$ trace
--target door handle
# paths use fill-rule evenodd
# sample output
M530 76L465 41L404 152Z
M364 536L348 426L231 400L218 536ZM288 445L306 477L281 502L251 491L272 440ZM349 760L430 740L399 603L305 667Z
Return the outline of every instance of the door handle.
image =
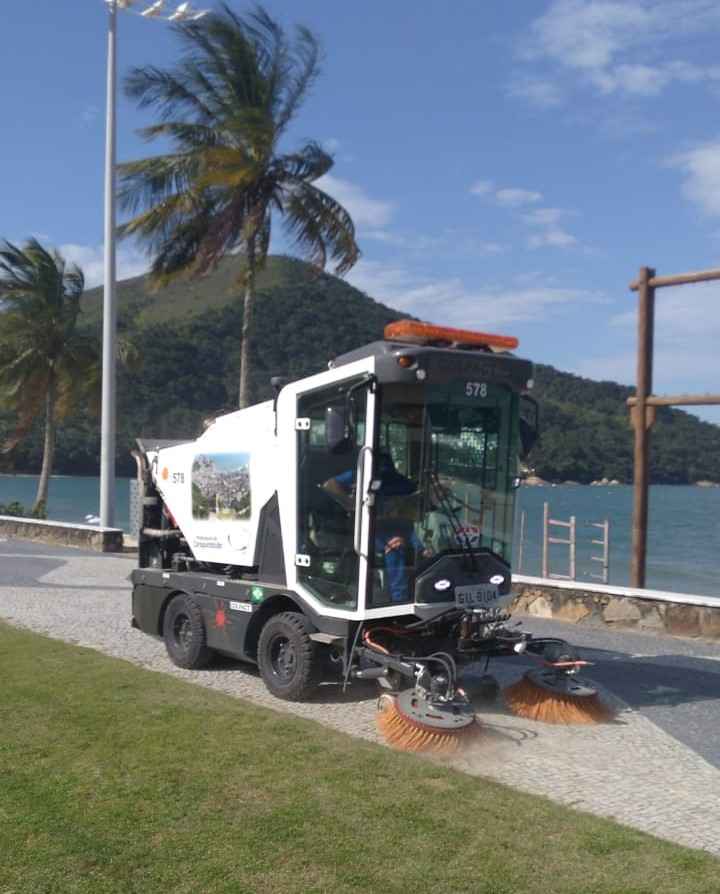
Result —
M355 508L354 533L354 550L359 557L361 553L361 523L362 509L365 502L364 474L365 464L365 455L367 451L372 459L372 448L366 445L361 448L358 455L356 470L356 485Z

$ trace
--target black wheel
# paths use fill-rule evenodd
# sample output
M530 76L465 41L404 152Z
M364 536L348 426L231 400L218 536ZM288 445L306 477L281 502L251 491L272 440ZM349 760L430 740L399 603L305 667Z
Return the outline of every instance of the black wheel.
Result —
M205 629L200 608L192 598L184 593L174 597L166 609L163 622L163 636L169 657L177 666L188 669L199 669L207 666L212 656L212 650L207 646Z
M302 700L313 690L316 680L318 659L316 645L309 637L307 623L303 615L293 612L284 612L270 618L262 629L259 637L257 657L261 676L268 690L278 698L294 701Z

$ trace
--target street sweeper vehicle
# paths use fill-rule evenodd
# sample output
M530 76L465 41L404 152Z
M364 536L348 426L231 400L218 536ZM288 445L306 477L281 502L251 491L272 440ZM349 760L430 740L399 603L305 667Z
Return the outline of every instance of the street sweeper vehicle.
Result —
M537 666L503 693L508 707L518 714L552 722L596 722L608 714L596 691L576 676L583 663L564 640L534 637L510 623L513 514L519 456L528 452L537 437L537 406L527 392L532 386L532 364L512 354L517 339L405 320L387 326L384 339L336 358L325 372L292 382L274 379L275 399L217 418L197 440L178 442L140 440L136 454L143 511L139 542L139 566L133 573L132 624L144 632L163 637L170 659L183 668L204 668L216 653L256 663L266 687L280 699L305 699L321 679L333 675L345 686L357 680L377 680L381 688L377 725L391 745L410 750L451 751L479 730L470 700L457 681L464 663L522 655L535 657Z

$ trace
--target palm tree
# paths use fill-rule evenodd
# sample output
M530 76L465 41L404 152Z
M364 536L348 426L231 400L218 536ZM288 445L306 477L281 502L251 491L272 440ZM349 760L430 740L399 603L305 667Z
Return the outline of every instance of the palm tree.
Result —
M76 266L67 264L59 252L46 250L36 239L29 239L22 249L8 242L0 243L0 403L17 413L17 424L13 435L2 447L3 452L11 451L28 432L39 415L44 414L44 444L42 468L33 513L42 513L46 504L49 479L52 471L57 425L83 398L93 395L97 382L97 356L93 341L78 331L77 324L84 285L84 273Z
M319 44L312 33L299 25L292 40L261 6L241 17L224 4L219 11L176 28L185 51L178 66L168 70L151 66L134 69L126 80L126 93L143 107L157 108L161 121L139 132L148 140L159 138L171 141L172 152L120 165L120 201L125 210L134 216L120 228L121 235L144 239L153 258L150 280L158 287L179 274L199 276L213 268L225 254L242 252L245 260L243 278L244 293L239 400L241 408L249 403L249 348L257 274L267 260L273 217L280 218L287 234L302 257L321 270L331 258L339 275L348 271L359 257L353 222L346 209L314 183L332 168L333 159L317 142L308 142L294 152L282 153L279 143L319 74Z

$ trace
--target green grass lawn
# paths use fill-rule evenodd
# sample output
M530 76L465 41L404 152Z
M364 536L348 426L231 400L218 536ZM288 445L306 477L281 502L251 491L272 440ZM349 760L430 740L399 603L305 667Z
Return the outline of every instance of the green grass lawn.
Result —
M720 861L504 787L335 733L316 724L269 711L90 651L0 625L0 892L164 892L202 894L209 892L444 892L541 892L547 894L598 892L720 892Z

